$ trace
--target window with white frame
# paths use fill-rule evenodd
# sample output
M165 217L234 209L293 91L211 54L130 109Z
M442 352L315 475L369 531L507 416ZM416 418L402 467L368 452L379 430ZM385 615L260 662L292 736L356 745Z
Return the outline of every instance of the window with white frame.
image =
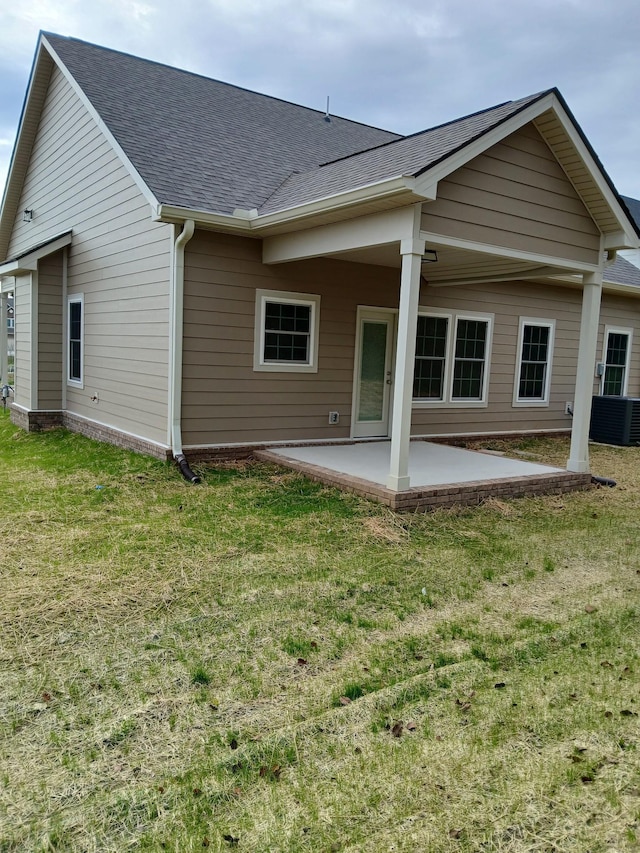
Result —
M313 294L292 293L279 291L257 290L256 295L256 309L254 363L254 370L264 371L317 372L317 360L320 296Z
M84 337L84 320L83 295L75 295L68 298L67 335L68 346L67 351L67 378L69 384L82 387L83 383Z
M446 367L450 318L446 316L426 315L419 315L417 325L413 396L417 399L443 401L446 389Z
M549 404L549 398L555 325L555 321L520 317L518 341L518 362L515 375L514 406L545 406Z
M493 316L472 314L448 315L420 312L418 317L413 390L414 404L419 406L437 403L460 405L486 405Z
M631 350L632 329L605 327L603 360L604 366L601 387L601 394L607 396L625 396L627 392L629 367Z

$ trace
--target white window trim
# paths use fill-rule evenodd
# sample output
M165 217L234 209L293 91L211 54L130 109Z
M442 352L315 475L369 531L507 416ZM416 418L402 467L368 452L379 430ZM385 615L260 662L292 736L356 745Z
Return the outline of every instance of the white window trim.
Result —
M84 375L85 319L84 298L83 294L74 294L67 297L66 338L66 365L67 385L80 389L84 389ZM78 302L81 306L80 352L80 368L81 376L79 380L71 377L70 372L71 368L70 349L70 328L71 330L70 315L71 305Z
M448 321L447 341L444 383L445 395L443 400L430 400L414 398L412 404L413 409L454 408L486 408L488 404L488 393L491 362L493 328L495 317L494 313L460 312L449 313L436 311L420 306L417 313L423 316L446 317ZM482 394L481 399L477 400L457 399L452 398L454 375L455 347L458 320L464 320L483 321L487 323L487 332Z
M256 289L256 298L253 371L273 372L314 373L318 372L318 351L320 308L320 295L294 292ZM309 363L305 364L281 362L269 362L264 360L265 320L265 307L267 302L274 302L304 305L311 307L309 350Z
M628 338L628 342L624 372L624 378L622 392L620 396L625 397L628 393L628 388L632 349L633 343L633 329L624 327L605 325L603 339L602 362L604 366L603 372L600 381L599 393L603 395L606 369L606 362L609 334L625 334Z
M451 367L450 353L451 345L452 328L454 324L454 315L446 312L432 311L425 308L419 307L418 312L418 316L431 317L447 320L447 332L445 346L445 357L443 381L443 397L439 399L413 398L413 407L417 408L442 406L447 404L448 394L450 384L449 380ZM416 358L414 358L414 375L415 373L415 364Z
M555 327L556 321L552 319L525 317L520 317L516 357L512 406L519 408L540 408L549 406L555 334ZM547 364L543 397L541 399L519 398L520 375L522 363L524 326L534 326L545 327L549 329Z

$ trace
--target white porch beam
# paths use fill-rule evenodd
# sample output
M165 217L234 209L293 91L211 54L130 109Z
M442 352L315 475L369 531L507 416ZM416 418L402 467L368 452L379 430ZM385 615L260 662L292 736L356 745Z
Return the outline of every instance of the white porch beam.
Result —
M589 455L588 444L596 355L602 285L602 271L583 275L583 293L577 367L572 423L570 457L567 463L567 469L572 472L585 473L589 471Z
M600 269L602 252L598 258L594 258L594 263L589 263L554 257L554 256L496 246L456 237L450 237L422 229L419 236L425 240L431 249L443 246L481 254L519 261L526 263L557 268L557 274L561 274L565 269L571 273L583 273L596 272Z
M263 241L263 263L268 264L281 263L400 242L408 233L412 233L414 217L414 204L404 207L359 217L352 220L329 224L288 234L265 237Z
M402 257L401 282L398 320L391 441L390 469L386 487L394 491L403 491L410 487L409 464L409 456L412 404L412 397L418 308L420 289L421 260L425 249L425 241L418 236L420 211L418 206L415 212L416 224L413 238L401 240L400 250Z
M518 280L523 280L545 278L561 274L563 272L553 267L544 266L528 270L514 270L508 273L500 273L492 275L473 276L444 278L435 280L426 275L430 287L440 287L468 285L489 283L512 282Z

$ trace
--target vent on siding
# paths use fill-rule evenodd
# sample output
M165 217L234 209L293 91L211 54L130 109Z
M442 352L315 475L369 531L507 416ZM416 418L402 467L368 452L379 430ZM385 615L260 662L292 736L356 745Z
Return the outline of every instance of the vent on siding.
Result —
M625 446L640 444L640 399L633 398L606 396L595 396L592 401L592 407L590 429L590 438L598 442Z

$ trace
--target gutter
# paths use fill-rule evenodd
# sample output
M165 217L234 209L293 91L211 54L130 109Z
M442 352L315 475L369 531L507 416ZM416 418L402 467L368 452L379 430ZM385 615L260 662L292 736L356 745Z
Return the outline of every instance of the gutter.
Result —
M195 229L194 219L185 219L183 229L174 242L171 272L170 339L170 392L169 397L170 419L170 437L173 456L185 479L193 483L197 483L201 480L190 470L182 448L181 422L182 373L184 293L184 255L186 246L193 236Z
M195 210L166 204L159 204L154 210L152 218L157 221L178 223L192 218L200 225L222 231L256 235L272 227L307 219L334 211L338 212L342 210L375 201L406 197L406 202L415 201L427 201L435 199L435 191L428 194L416 192L414 179L410 176L402 175L318 199L278 211L260 215L256 209L248 210L237 209L231 214L221 214Z

